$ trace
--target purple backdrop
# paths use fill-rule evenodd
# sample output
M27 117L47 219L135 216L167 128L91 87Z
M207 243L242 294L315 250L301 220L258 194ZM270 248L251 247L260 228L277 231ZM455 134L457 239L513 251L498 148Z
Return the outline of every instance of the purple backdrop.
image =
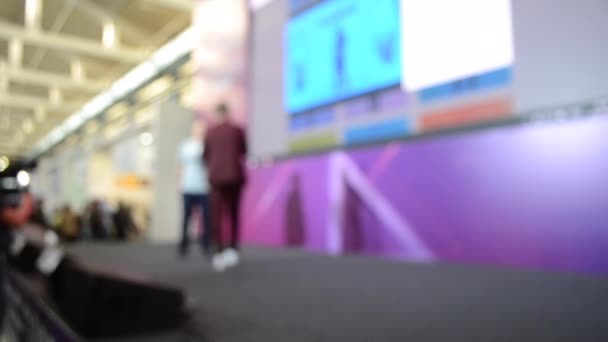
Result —
M442 261L493 264L586 272L608 272L608 115L558 123L542 123L456 135L351 151L336 152L290 160L252 171L243 209L244 239L247 243L277 246L300 246L329 253L362 253L416 261Z

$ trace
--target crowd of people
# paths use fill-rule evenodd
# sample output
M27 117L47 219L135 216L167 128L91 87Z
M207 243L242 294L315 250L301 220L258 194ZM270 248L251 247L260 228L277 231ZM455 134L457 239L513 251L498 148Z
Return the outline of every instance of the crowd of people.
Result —
M72 242L80 240L116 240L125 241L137 236L140 231L134 221L130 206L122 202L114 209L104 201L96 200L89 202L81 213L77 213L68 204L56 210L49 220L42 209L43 205L42 200L38 200L31 217L30 221L46 229L51 229L55 231L61 239L67 242Z

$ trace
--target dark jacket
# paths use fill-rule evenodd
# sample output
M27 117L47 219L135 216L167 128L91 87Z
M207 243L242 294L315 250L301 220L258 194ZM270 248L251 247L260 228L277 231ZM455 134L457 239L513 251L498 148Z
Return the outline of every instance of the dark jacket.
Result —
M210 129L207 133L204 144L204 157L209 173L210 184L214 185L235 184L245 182L246 177L246 173L244 165L244 160L247 152L246 139L243 129L231 123L224 122Z

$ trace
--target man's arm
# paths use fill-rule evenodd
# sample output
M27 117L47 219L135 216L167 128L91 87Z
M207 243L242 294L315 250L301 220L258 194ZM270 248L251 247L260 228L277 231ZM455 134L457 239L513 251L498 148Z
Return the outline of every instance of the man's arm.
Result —
M27 194L23 196L21 206L18 208L11 208L9 207L2 209L1 216L0 218L4 223L18 227L26 223L32 211L33 207L33 200L31 195Z

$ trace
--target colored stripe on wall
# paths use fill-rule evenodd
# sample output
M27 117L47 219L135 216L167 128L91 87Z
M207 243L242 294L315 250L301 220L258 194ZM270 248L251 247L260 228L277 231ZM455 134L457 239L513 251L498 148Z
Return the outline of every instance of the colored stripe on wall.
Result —
M373 123L368 125L351 128L346 131L345 136L345 144L357 144L401 137L409 134L411 126L405 118L399 118L397 119L391 119L386 121Z
M513 106L511 98L507 98L501 97L474 103L437 111L423 112L420 121L420 129L423 131L428 131L446 128L450 128L504 118L511 116L513 111Z
M302 138L296 139L291 141L290 146L290 151L295 153L299 152L303 152L316 150L329 148L337 146L337 135L333 132L325 132L316 134Z
M512 83L512 67L507 67L475 76L455 81L429 88L421 90L419 94L419 98L422 103L426 103L430 102L480 91L494 89L506 86Z

